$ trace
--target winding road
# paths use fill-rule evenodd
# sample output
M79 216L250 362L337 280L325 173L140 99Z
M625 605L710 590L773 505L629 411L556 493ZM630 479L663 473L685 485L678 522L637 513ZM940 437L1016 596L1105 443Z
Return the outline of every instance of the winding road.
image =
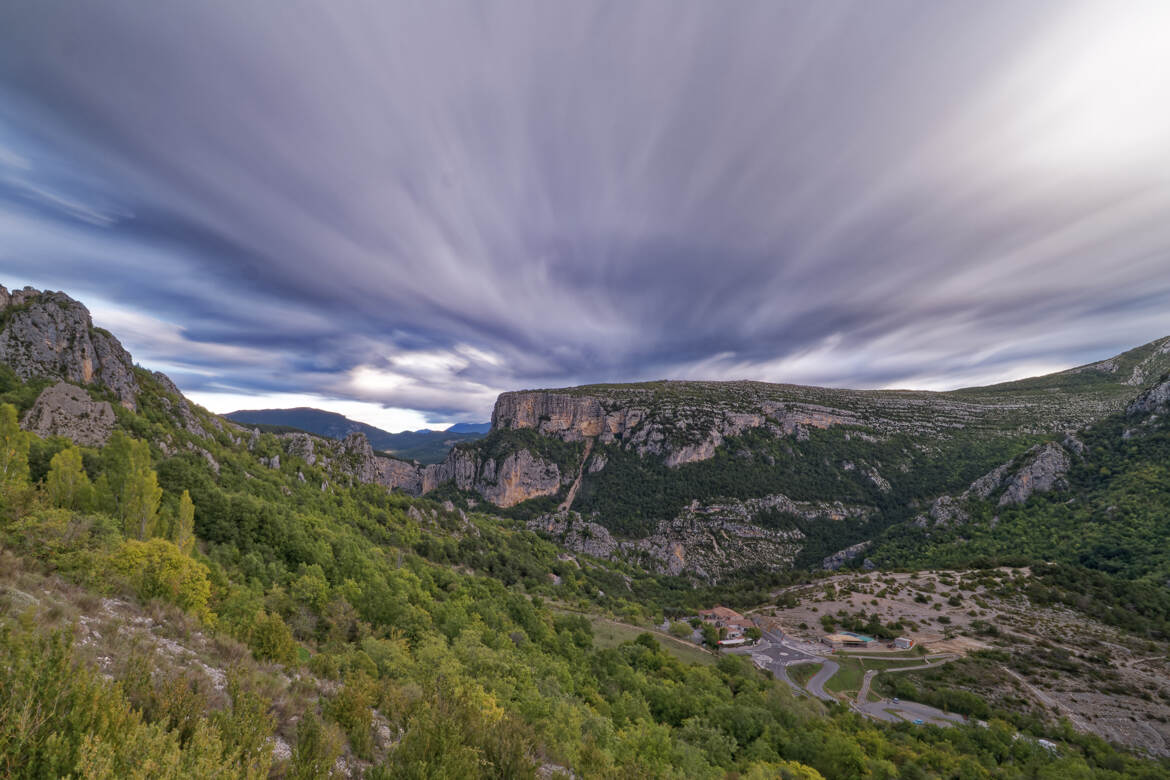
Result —
M826 657L826 652L818 647L795 641L776 630L764 630L762 639L754 646L733 649L728 652L750 656L757 666L770 671L787 684L799 695L807 693L826 702L841 702L823 687L841 668L837 662ZM940 654L915 665L890 669L866 671L856 700L847 702L851 709L867 717L887 722L916 721L938 725L947 725L964 722L964 717L915 702L882 700L877 702L867 702L873 678L879 673L920 670L940 665L959 658L956 654ZM787 675L787 666L817 662L821 667L803 689ZM897 660L884 656L850 656L880 660Z

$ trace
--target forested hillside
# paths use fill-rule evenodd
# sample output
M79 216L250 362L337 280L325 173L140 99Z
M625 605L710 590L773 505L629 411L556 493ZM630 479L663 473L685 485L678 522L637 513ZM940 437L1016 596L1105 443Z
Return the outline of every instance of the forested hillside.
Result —
M704 663L683 661L661 634L610 645L595 641L592 617L603 614L648 624L722 601L751 604L767 597L754 586L695 589L689 581L570 553L491 514L406 496L358 479L346 454L323 460L319 450L293 450L275 434L248 431L192 405L164 378L131 366L102 366L125 394L101 382L65 384L54 362L32 355L0 368L0 654L0 773L17 777L555 777L802 778L987 777L1165 777L1167 767L1069 730L1037 731L1060 741L1055 754L1005 721L945 729L880 725L841 708L800 700L741 656L700 656ZM90 326L84 319L64 348L84 349Z

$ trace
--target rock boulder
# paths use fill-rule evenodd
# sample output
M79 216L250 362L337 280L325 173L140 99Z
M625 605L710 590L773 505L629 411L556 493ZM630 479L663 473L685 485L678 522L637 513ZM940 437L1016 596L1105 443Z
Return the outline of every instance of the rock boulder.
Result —
M22 421L23 428L43 438L56 435L68 438L80 445L100 447L106 443L114 427L116 420L114 410L107 401L94 401L84 389L65 382L60 382L43 391Z

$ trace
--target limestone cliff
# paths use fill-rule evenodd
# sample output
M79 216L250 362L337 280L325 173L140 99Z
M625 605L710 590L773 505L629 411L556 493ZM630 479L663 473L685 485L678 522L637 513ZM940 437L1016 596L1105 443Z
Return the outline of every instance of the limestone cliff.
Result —
M96 384L112 390L126 408L135 409L140 388L134 373L131 356L112 335L93 326L92 319L86 307L63 293L28 288L11 292L0 285L0 362L9 365L21 379L54 378L81 385Z
M860 419L849 411L805 403L776 401L761 396L750 400L735 394L714 403L710 399L682 397L676 402L664 402L664 394L657 389L643 392L634 386L624 386L619 394L592 394L587 391L519 391L500 394L492 415L493 430L533 429L544 435L571 442L593 439L602 444L618 444L640 455L662 456L670 467L710 459L728 437L737 436L753 428L767 427L777 434L806 437L808 428L827 428L833 425L861 423ZM693 388L704 383L663 383ZM714 385L752 385L758 383L708 383Z
M378 484L414 495L428 493L447 481L452 481L459 489L477 493L496 506L509 507L531 498L557 494L566 480L557 464L542 459L523 448L498 458L481 456L474 448L453 448L443 463L425 465L376 454L364 433L354 432L341 441L300 433L286 433L279 436L286 456L303 460L308 465L329 469L357 481ZM279 468L282 461L277 457L269 462L270 467Z

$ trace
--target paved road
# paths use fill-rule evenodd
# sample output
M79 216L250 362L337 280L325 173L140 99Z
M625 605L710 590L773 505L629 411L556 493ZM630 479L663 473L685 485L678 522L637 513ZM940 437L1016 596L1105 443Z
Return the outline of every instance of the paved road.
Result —
M824 685L840 668L838 663L825 657L819 647L793 641L778 631L765 631L757 645L729 650L734 653L748 655L757 666L772 671L774 675L783 680L797 693L807 692L824 701L839 701L824 689ZM850 706L857 712L877 720L892 722L921 720L937 725L948 725L964 722L964 717L915 702L894 702L887 700L872 703L865 701L873 677L882 670L868 670L864 676L861 694ZM809 680L806 689L801 689L787 674L787 667L799 663L821 663L821 669ZM955 654L946 654L920 664L886 671L900 671L925 668L957 658ZM884 660L892 660L887 657L875 656Z
M860 706L866 703L873 678L878 674L884 672L901 672L918 670L935 667L957 659L959 655L951 653L947 653L928 657L923 659L923 663L909 666L881 669L875 669L867 670L863 678L862 684L856 699L856 704ZM869 658L877 660L895 660L876 656L850 656L856 658ZM913 659L905 659L909 661Z
M816 697L825 701L837 701L833 696L824 690L824 685L840 668L836 662L825 659L822 659L823 663L822 667L809 681L806 687L809 692Z
M952 713L948 713L930 706L913 702L903 701L896 703L886 700L880 702L857 704L853 705L856 710L876 719L890 722L922 720L926 723L943 726L947 726L965 721L965 717Z
M727 651L738 654L749 655L754 663L759 667L770 671L792 688L795 693L802 695L807 692L787 675L787 666L797 663L811 662L820 663L826 660L821 656L810 653L811 647L794 642L779 632L764 631L761 640L755 645Z

